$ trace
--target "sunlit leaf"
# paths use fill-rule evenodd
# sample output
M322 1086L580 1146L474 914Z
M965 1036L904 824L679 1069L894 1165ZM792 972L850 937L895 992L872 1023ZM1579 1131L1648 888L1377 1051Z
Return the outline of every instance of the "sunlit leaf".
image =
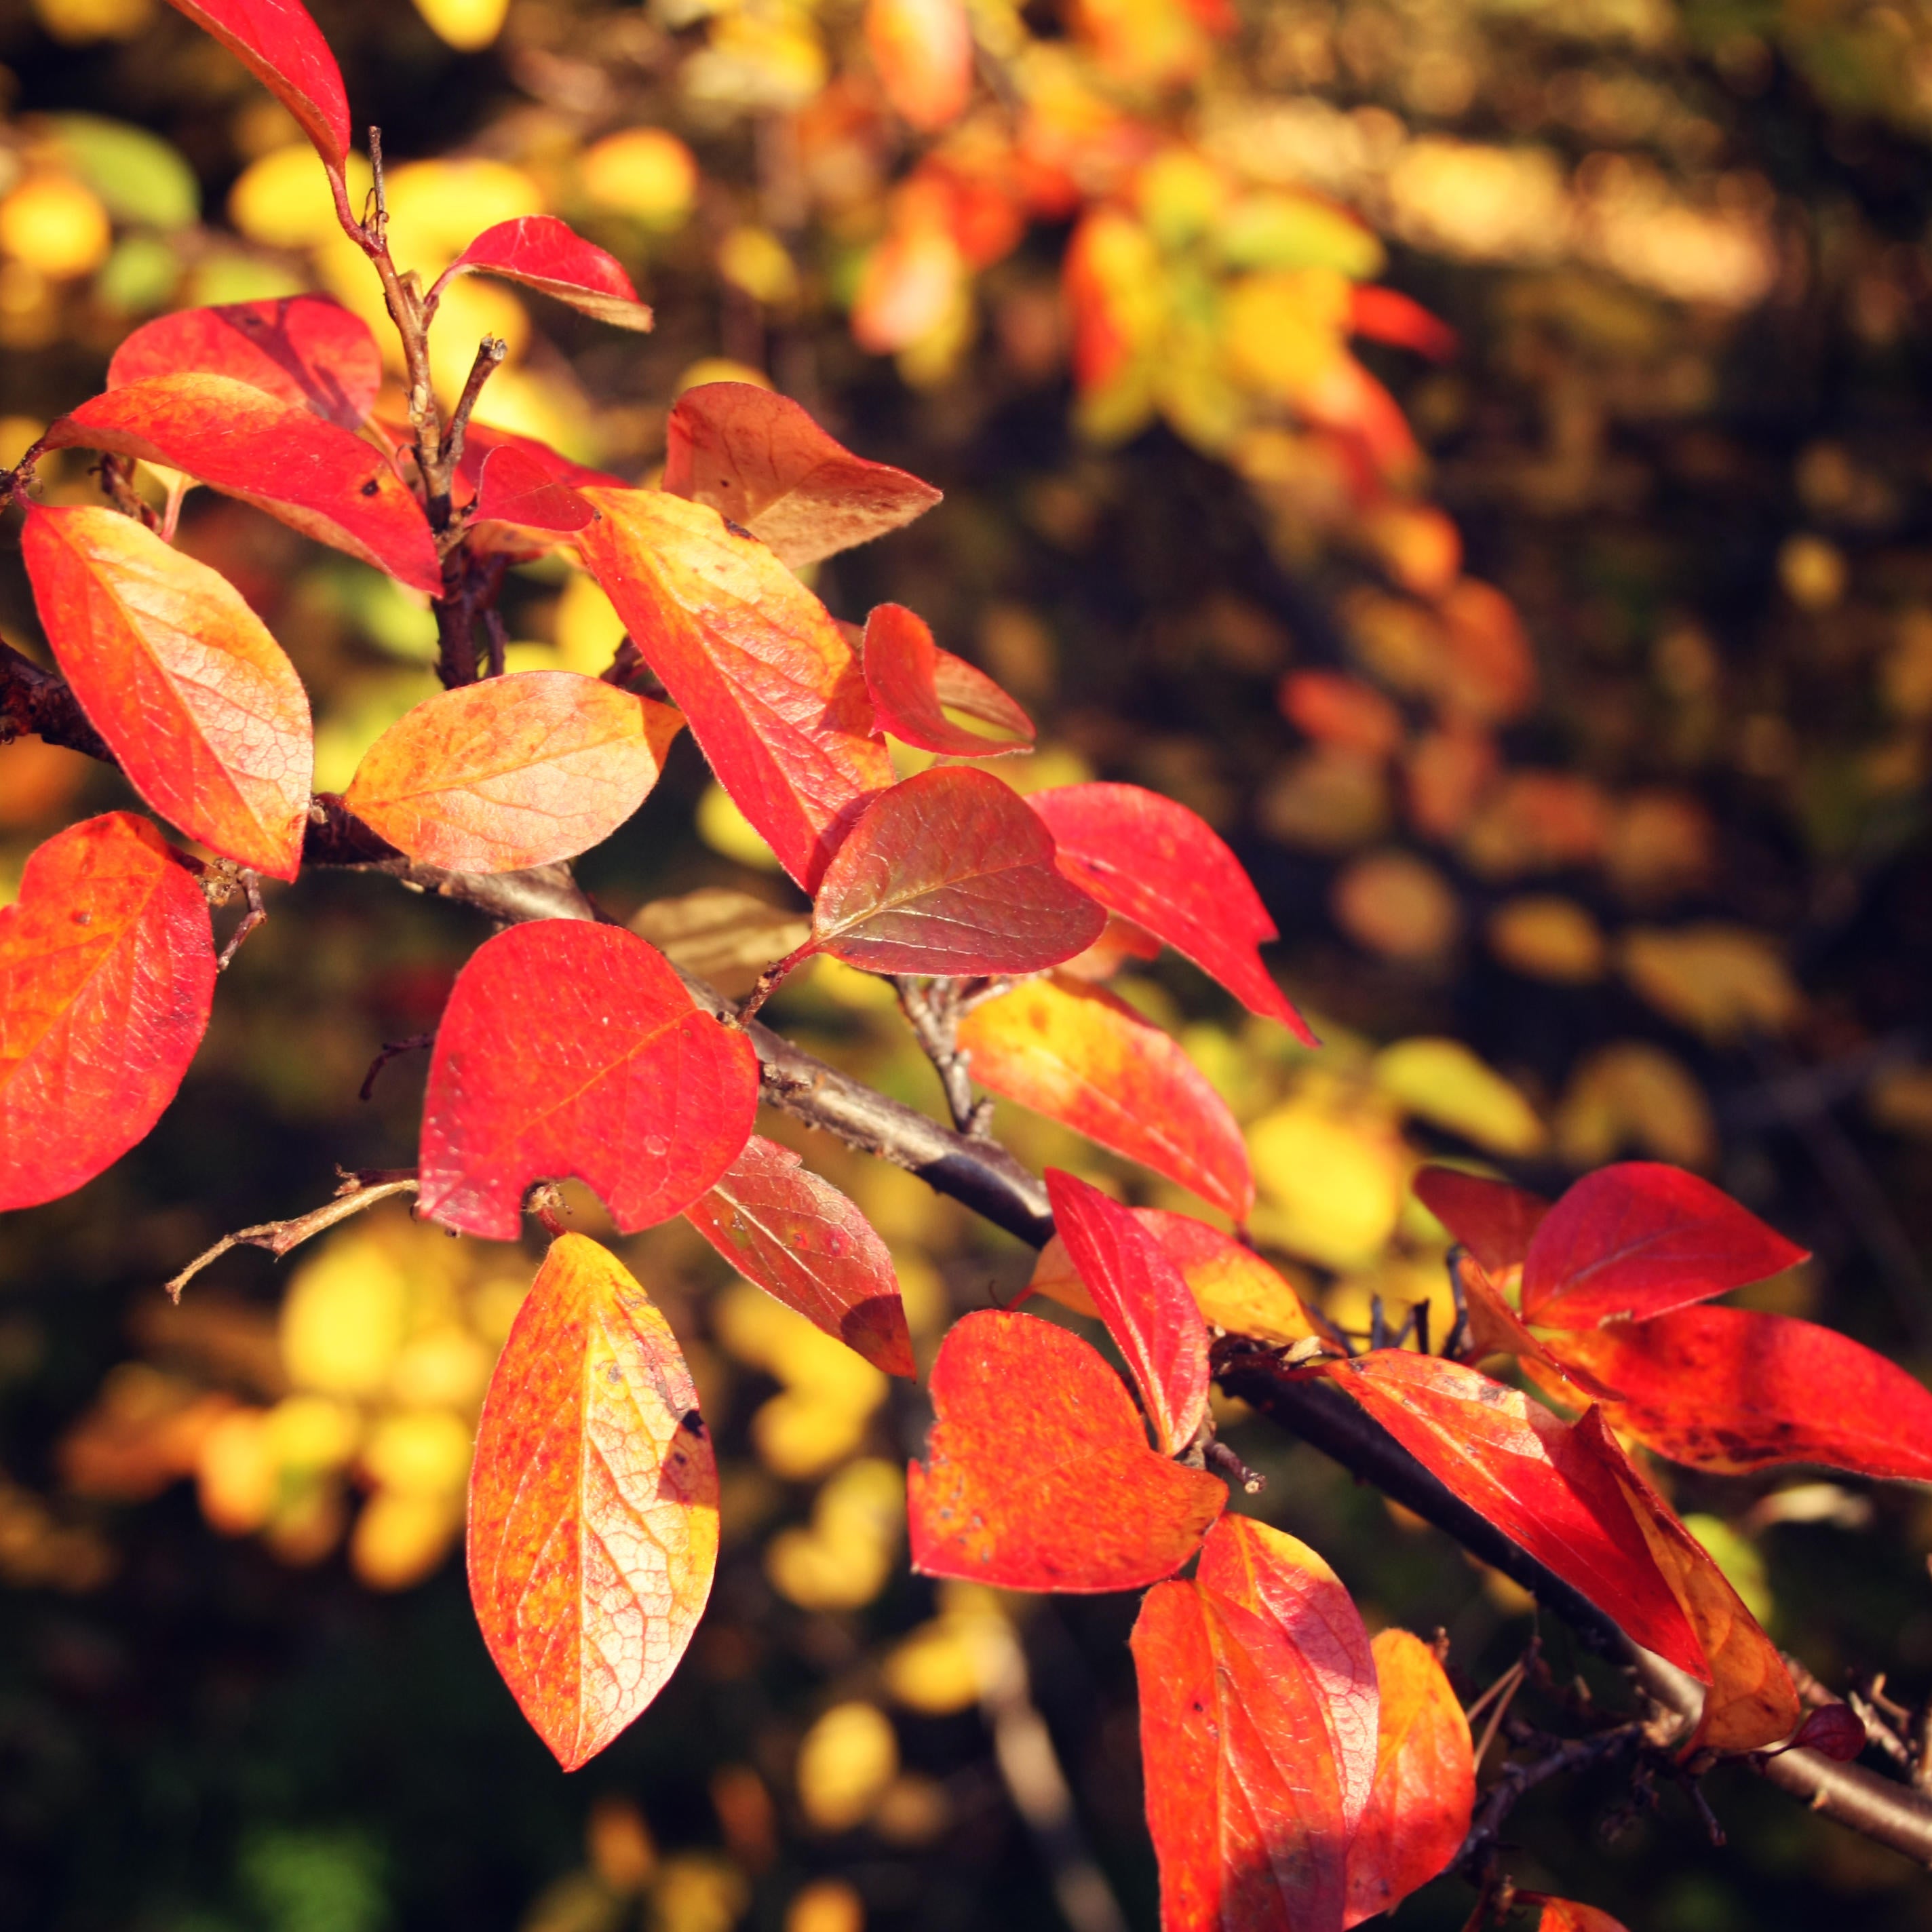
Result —
M1377 1054L1370 1067L1374 1083L1410 1113L1500 1156L1523 1159L1541 1152L1548 1137L1542 1122L1524 1094L1457 1040L1426 1036L1399 1040Z
M604 322L634 331L648 331L652 326L652 310L639 299L628 276L614 256L576 235L565 222L553 216L533 214L498 223L476 237L445 273L441 281L466 272L484 272L532 287Z
M1035 734L1030 718L995 682L965 661L938 648L925 622L902 605L886 604L874 608L864 628L863 666L867 686L880 727L904 743L938 753L962 757L989 757L1030 749ZM950 710L973 718L1004 736L992 737L956 723L945 714Z
M1538 1922L1537 1932L1628 1932L1622 1923L1599 1909L1571 1900L1540 1897L1529 1902L1541 1904L1543 1910Z
M479 472L472 514L478 520L496 520L563 534L578 530L593 520L597 513L586 499L548 464L518 444L501 443L487 452Z
M1496 1276L1522 1264L1537 1227L1549 1211L1550 1204L1539 1196L1508 1183L1431 1165L1418 1170L1411 1184L1414 1194L1489 1273Z
M338 66L326 40L299 0L171 0L171 4L230 50L283 103L330 167L339 175L346 166L351 138L351 118Z

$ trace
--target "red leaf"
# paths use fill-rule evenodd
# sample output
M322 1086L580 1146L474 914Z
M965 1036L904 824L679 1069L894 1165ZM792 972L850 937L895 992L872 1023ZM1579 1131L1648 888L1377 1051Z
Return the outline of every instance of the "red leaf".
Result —
M862 668L880 726L905 744L940 754L964 757L992 757L1028 750L1034 741L1034 728L1024 712L993 680L964 660L938 648L925 622L903 606L886 604L872 610L865 628ZM1005 740L992 739L955 723L945 715L947 710L958 711L1009 735Z
M716 512L663 492L590 488L585 493L602 516L578 535L578 546L648 664L661 677L722 784L796 880L812 891L841 836L869 797L893 782L890 758L874 736L871 708L857 658L822 605L759 541L730 533Z
M298 0L170 0L176 8L231 51L286 106L335 176L344 171L351 140L351 121L340 70L323 36Z
M919 1571L1019 1589L1096 1592L1134 1588L1170 1574L1190 1558L1226 1502L1220 1480L1155 1454L1125 1387L1094 1349L1070 1332L1022 1314L982 1310L964 1316L946 1335L928 1387L935 1413L925 1463L910 1466L908 1502L912 1562Z
M1344 1928L1387 1911L1444 1870L1460 1848L1469 1829L1475 1792L1472 1738L1465 1715L1432 1648L1408 1631L1389 1628L1376 1635L1372 1647L1378 1695L1378 1730L1373 1787L1367 1808L1348 1848Z
M743 1031L724 1027L695 1006L673 969L651 946L620 928L566 920L513 926L484 943L458 974L440 1024L430 1070L421 1149L419 1210L457 1230L496 1240L517 1238L524 1192L532 1183L575 1175L598 1193L620 1232L632 1232L680 1214L718 1182L749 1140L759 1088L757 1057Z
M1457 1277L1462 1290L1471 1346L1460 1358L1473 1365L1495 1354L1512 1354L1564 1376L1594 1401L1617 1400L1619 1393L1580 1367L1565 1365L1522 1322L1480 1263L1469 1256L1460 1264Z
M687 1220L741 1274L886 1373L910 1376L916 1372L903 1304L890 1252L856 1204L827 1182L802 1167L799 1155L755 1134L717 1186L686 1210Z
M639 298L628 275L614 256L576 235L565 222L551 215L532 215L498 223L477 237L438 280L436 291L456 274L476 271L493 274L538 290L608 324L634 331L648 331L652 326L652 310Z
M201 889L146 820L118 812L84 821L50 838L28 859L16 904L0 910L0 1209L38 1205L82 1186L143 1138L172 1100L208 1026L216 970L209 914Z
M443 584L434 541L419 505L384 458L372 446L337 425L231 376L196 373L149 378L111 390L57 421L47 434L47 446L101 448L182 470L212 487L261 508L304 534L357 556L430 596L440 596Z
M1363 284L1352 290L1349 332L1397 346L1408 348L1436 361L1448 360L1457 353L1460 345L1456 332L1407 296L1390 287Z
M590 501L537 457L516 445L504 443L488 452L480 470L475 500L474 517L562 533L576 531L595 519L597 513Z
M1052 838L1011 788L982 770L958 766L934 768L897 784L872 800L825 868L814 902L812 951L826 952L866 970L951 976L1039 971L1082 951L1105 927L1106 914L1055 868Z
M1692 1306L1649 1320L1551 1336L1549 1348L1565 1368L1582 1367L1622 1393L1610 1419L1658 1454L1693 1466L1734 1474L1784 1463L1816 1463L1896 1480L1932 1481L1932 1391L1898 1365L1840 1334L1796 1318L1724 1306Z
M1178 1455L1192 1441L1208 1410L1208 1347L1205 1324L1181 1273L1160 1243L1132 1213L1090 1185L1059 1169L1049 1168L1044 1176L1058 1234L1137 1382L1162 1454Z
M1542 1904L1543 1910L1538 1921L1538 1932L1628 1932L1622 1923L1601 1910L1574 1901L1518 1893L1519 1902Z
M362 759L344 802L382 837L412 858L451 870L488 873L523 869L573 856L602 842L634 814L655 784L670 743L684 722L674 709L576 672L532 670L444 691L420 703L381 736Z
M867 47L888 100L900 116L921 132L932 132L957 118L971 100L974 82L974 47L970 25L962 0L868 0L863 26Z
M715 1573L718 1539L717 1469L691 1378L669 1327L641 1288L610 1253L586 1238L568 1233L556 1238L513 1324L482 1406L470 1481L467 1550L471 1596L485 1646L526 1716L567 1772L602 1750L648 1706L676 1667L705 1606Z
M1809 1748L1838 1762L1851 1762L1862 1754L1870 1739L1864 1724L1848 1704L1836 1701L1810 1710L1787 1748Z
M1062 869L1103 904L1145 928L1190 959L1256 1013L1280 1020L1307 1045L1316 1044L1313 1034L1268 974L1258 955L1258 945L1278 935L1240 862L1205 823L1183 805L1132 785L1097 783L1042 791L1029 800L1055 835Z
M1410 1184L1417 1197L1491 1276L1498 1276L1522 1264L1538 1226L1550 1211L1550 1204L1538 1196L1505 1183L1443 1167L1429 1166L1418 1168Z
M1524 1262L1522 1311L1526 1321L1546 1327L1586 1330L1609 1321L1658 1316L1766 1278L1807 1258L1808 1256L1706 1181L1676 1168L1654 1162L1625 1162L1586 1175L1562 1196L1534 1233Z
M825 432L796 402L750 383L722 382L696 386L680 396L670 415L663 487L667 492L710 506L765 543L782 562L794 569L905 525L940 501L940 492L904 471L856 457Z
M374 402L382 380L380 350L362 319L328 296L302 294L185 310L158 318L128 335L113 356L106 376L110 389L158 377L187 373L213 374L237 380L351 430L362 426Z
M1597 1456L1577 1446L1574 1430L1526 1396L1455 1363L1401 1350L1383 1349L1322 1367L1456 1494L1603 1610L1637 1641L1708 1683L1702 1649L1636 1529L1622 1493Z
M1030 981L973 1008L960 1022L958 1044L970 1053L972 1076L990 1090L1060 1123L1188 1187L1239 1222L1253 1206L1254 1184L1240 1130L1226 1104L1177 1042L1106 990L1056 978Z
M51 508L29 505L21 546L44 629L77 699L144 801L219 854L278 878L292 880L298 873L312 776L313 735L306 693L291 663L241 596L217 571L176 550L139 522L104 508Z

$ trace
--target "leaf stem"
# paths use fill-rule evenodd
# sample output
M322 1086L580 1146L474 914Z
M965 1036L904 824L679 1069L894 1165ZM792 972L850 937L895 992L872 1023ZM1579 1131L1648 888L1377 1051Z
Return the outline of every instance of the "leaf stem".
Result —
M245 1245L265 1249L278 1258L303 1242L387 1198L418 1190L418 1181L415 1169L344 1172L334 1198L304 1215L241 1229L226 1235L196 1258L165 1285L171 1300L178 1304L187 1283L213 1262L235 1247Z

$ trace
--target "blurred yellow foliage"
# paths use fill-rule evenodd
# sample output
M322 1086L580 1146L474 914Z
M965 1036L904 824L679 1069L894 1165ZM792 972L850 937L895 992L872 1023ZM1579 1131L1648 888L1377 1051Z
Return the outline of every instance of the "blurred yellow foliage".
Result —
M814 1827L827 1833L843 1832L861 1824L898 1771L897 1738L890 1720L875 1705L855 1700L835 1706L814 1722L800 1745L795 1774L800 1805Z
M1677 1058L1650 1042L1629 1040L1610 1042L1586 1055L1574 1070L1555 1116L1557 1149L1568 1165L1582 1170L1608 1162L1628 1151L1692 1168L1708 1168L1718 1151L1717 1129L1712 1111L1696 1078Z
M809 1528L790 1527L773 1538L766 1552L766 1574L778 1592L803 1609L856 1609L874 1600L889 1581L903 1532L904 1478L899 1466L875 1459L861 1459L839 1470L826 1481L815 1500Z
M1624 935L1622 945L1622 971L1640 995L1665 1016L1714 1042L1726 1043L1754 1032L1779 1034L1796 1023L1804 1000L1773 941L1761 932L1718 922L1706 922L1672 930L1636 928Z
M64 174L32 175L0 202L0 250L37 273L56 280L89 273L105 260L113 238L108 214L98 196L82 183Z
M658 128L634 128L610 134L592 143L582 154L578 166L584 192L596 206L631 217L651 227L669 229L680 223L691 210L698 182L697 164L688 147L675 135Z
M508 0L413 0L417 10L432 31L448 45L460 51L476 51L489 45L499 36L508 10Z
M1376 1056L1371 1070L1376 1084L1409 1113L1459 1135L1494 1154L1520 1159L1540 1153L1546 1140L1546 1131L1534 1108L1522 1094L1460 1042L1448 1038L1414 1038L1393 1044Z
M1508 900L1492 913L1486 930L1490 948L1503 963L1526 976L1564 985L1587 985L1602 977L1608 964L1608 948L1600 926L1586 909L1573 900L1552 895L1530 895Z
M1259 1238L1326 1266L1358 1267L1377 1257L1396 1230L1410 1160L1391 1121L1382 1112L1332 1108L1310 1100L1297 1099L1262 1118L1249 1131L1248 1146L1261 1199L1251 1222Z
M1460 931L1462 911L1454 889L1438 869L1413 854L1392 850L1368 854L1346 866L1334 883L1330 898L1336 921L1351 937L1367 950L1406 962L1423 962L1438 957L1452 946Z
M866 1919L863 1902L856 1888L842 1879L826 1878L811 1881L796 1894L787 1907L783 1932L862 1932Z
M250 162L232 185L228 201L228 218L239 232L267 247L291 250L310 247L338 234L337 215L326 180L317 166L314 149L305 140L273 149ZM350 208L358 212L373 185L373 175L364 158L352 154L346 174ZM369 279L365 263L358 284Z

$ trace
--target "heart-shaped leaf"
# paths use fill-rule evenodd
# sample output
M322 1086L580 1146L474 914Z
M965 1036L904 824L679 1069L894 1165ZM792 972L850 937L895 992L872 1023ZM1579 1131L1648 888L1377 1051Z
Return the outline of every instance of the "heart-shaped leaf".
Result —
M29 507L21 546L43 627L77 700L145 802L218 854L278 878L293 880L298 870L312 776L313 734L306 693L291 663L239 593L215 570L178 551L136 520L100 507Z
M339 68L323 36L298 0L171 0L171 4L233 52L288 110L334 174L341 176L352 139L350 116Z
M669 1327L639 1284L607 1250L580 1235L565 1234L555 1240L511 1329L482 1409L470 1480L467 1553L472 1603L490 1656L527 1718L567 1772L600 1752L651 1702L676 1667L708 1599L717 1560L718 1484L713 1454L688 1370Z
M495 520L560 533L574 532L594 520L597 513L588 500L540 458L516 444L503 443L488 451L482 465L476 487L474 514L478 520Z
M871 611L864 632L863 667L868 688L880 727L904 743L940 754L965 757L991 757L1030 750L1036 735L1030 719L998 684L965 661L938 648L925 622L903 606L886 604ZM956 723L946 714L949 710L968 716L1001 735L992 737Z
M438 1030L426 1094L419 1172L421 1212L461 1232L502 1240L517 1237L524 1192L532 1183L575 1175L598 1193L620 1232L632 1232L681 1213L718 1182L750 1138L760 1082L756 1055L746 1036L698 1008L671 968L650 945L620 928L571 920L544 920L512 927L484 943L459 974Z
M172 1100L208 1026L216 970L209 914L201 888L146 819L119 812L87 820L50 838L27 860L16 903L0 910L0 1209L30 1206L59 1197L91 1180L144 1137Z
M566 223L551 215L530 215L496 224L476 238L437 281L436 290L458 274L484 272L532 287L608 324L634 331L649 331L653 325L652 310L640 300L628 274L613 256L575 234Z
M1430 1166L1418 1168L1411 1184L1415 1196L1492 1277L1522 1264L1536 1229L1550 1210L1550 1203L1538 1196L1502 1181L1440 1166Z

